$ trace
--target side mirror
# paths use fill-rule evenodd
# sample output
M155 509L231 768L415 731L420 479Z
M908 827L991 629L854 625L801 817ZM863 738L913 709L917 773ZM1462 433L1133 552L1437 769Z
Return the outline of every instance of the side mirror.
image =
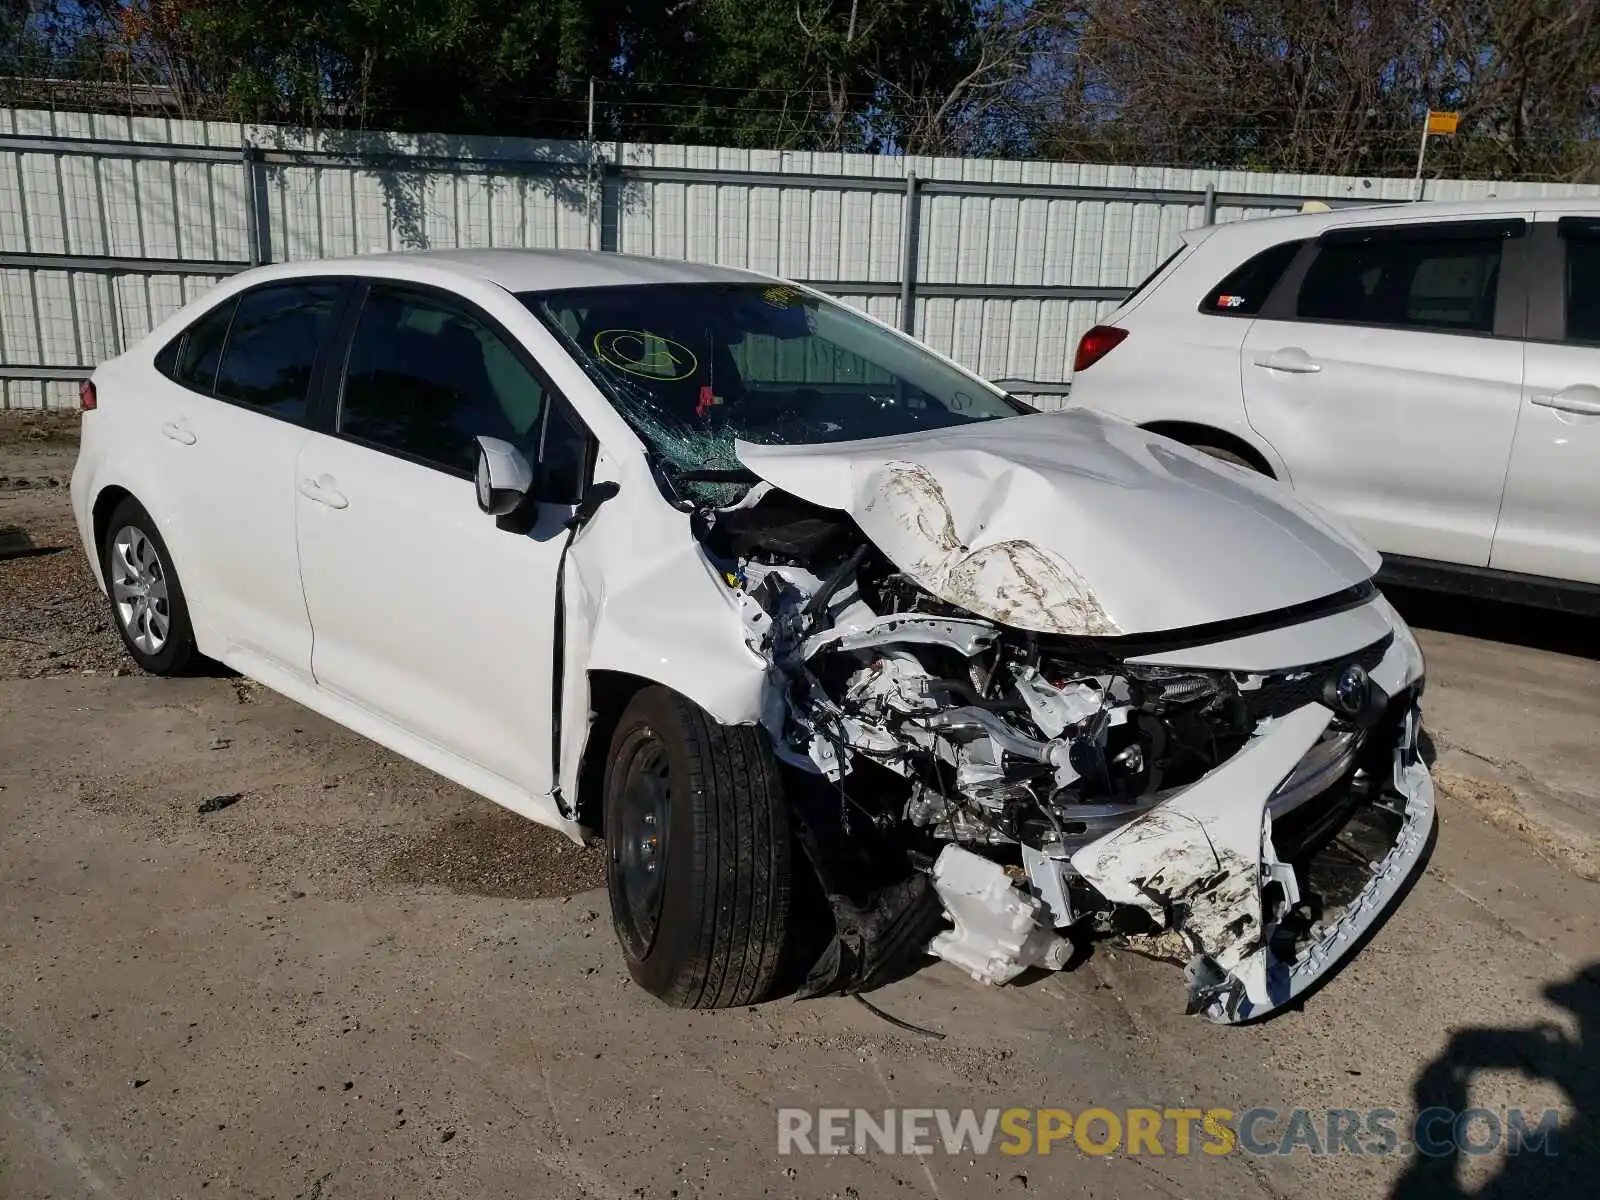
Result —
M477 446L475 481L478 506L483 512L497 517L507 517L527 503L534 481L533 469L521 451L507 441L480 435L475 439Z

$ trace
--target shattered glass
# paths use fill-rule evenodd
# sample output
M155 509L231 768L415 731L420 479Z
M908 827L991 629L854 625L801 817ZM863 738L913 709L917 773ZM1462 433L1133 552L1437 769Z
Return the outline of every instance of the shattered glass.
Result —
M888 436L1020 415L1028 410L850 308L791 286L760 284L635 285L519 296L556 334L646 444L683 497L713 507L732 502L750 481L694 478L709 473L744 472L733 448L736 439L763 444L812 444Z

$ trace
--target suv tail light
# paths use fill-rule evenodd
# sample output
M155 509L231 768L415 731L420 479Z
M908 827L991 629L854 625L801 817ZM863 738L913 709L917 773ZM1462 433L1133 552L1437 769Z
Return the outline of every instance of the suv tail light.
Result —
M95 386L92 380L84 380L80 385L80 409L85 412L95 410L97 406L97 394Z
M1077 348L1074 363L1074 372L1082 371L1096 363L1129 336L1126 328L1104 325L1098 325L1089 329L1082 337Z

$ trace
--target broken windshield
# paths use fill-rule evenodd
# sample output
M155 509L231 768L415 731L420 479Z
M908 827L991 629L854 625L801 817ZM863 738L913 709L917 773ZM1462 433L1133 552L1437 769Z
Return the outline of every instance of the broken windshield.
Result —
M552 327L657 457L677 477L741 469L733 448L736 439L768 444L805 444L873 438L1019 415L1026 409L843 305L787 285L757 283L640 285L520 295L522 302Z

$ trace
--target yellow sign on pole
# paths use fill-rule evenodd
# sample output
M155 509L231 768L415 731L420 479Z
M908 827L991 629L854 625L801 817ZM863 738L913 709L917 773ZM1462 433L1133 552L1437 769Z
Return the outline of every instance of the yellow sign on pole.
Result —
M1427 117L1426 129L1427 135L1440 136L1451 136L1456 133L1460 118L1459 112L1438 112L1430 110Z

